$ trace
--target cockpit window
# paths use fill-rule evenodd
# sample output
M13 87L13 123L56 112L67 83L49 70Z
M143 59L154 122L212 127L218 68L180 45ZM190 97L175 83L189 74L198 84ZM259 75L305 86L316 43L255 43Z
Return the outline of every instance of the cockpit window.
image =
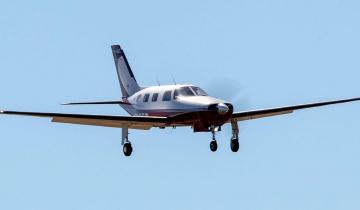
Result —
M195 96L194 92L192 91L190 87L183 87L179 89L179 95L184 96Z
M179 97L179 92L176 88L176 90L174 90L173 99L177 99L178 95Z
M198 87L192 86L190 87L182 87L174 92L174 99L177 93L177 91L180 96L206 96L208 95L205 91Z
M191 87L193 91L194 91L197 96L207 96L208 95L205 91L198 87L193 86Z

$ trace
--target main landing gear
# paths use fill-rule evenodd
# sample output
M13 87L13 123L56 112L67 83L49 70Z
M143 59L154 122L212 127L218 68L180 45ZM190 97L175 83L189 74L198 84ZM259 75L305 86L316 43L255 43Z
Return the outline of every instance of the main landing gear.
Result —
M128 138L128 129L129 128L126 127L122 128L122 138L123 152L125 156L130 156L132 153L133 149L131 143Z
M232 152L238 152L239 148L239 128L236 120L231 120L232 131L232 135L230 143L230 147ZM133 149L131 142L129 140L128 136L129 132L128 131L128 127L123 127L122 130L122 138L123 152L125 156L131 156ZM210 149L212 152L216 152L218 147L215 135L216 132L221 130L222 129L218 126L211 126L210 130L212 134L212 140L210 143Z
M238 138L239 134L239 130L238 125L236 120L231 120L232 132L232 136L231 140L230 145L232 152L237 152L239 149L239 136Z
M230 147L232 152L238 152L240 146L239 141L239 128L236 120L232 120L231 122L232 130L232 135L230 143ZM210 150L213 152L217 151L218 145L217 147L217 142L215 136L215 132L220 130L220 127L211 126L210 131L211 129L212 136L212 140L210 143Z

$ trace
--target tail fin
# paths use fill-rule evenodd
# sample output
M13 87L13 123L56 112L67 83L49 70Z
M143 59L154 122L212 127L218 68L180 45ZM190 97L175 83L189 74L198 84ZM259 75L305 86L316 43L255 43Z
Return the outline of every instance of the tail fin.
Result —
M118 77L122 92L123 98L126 98L132 95L140 90L140 87L137 82L128 62L125 55L123 51L119 45L113 45L111 46L112 50L114 59Z

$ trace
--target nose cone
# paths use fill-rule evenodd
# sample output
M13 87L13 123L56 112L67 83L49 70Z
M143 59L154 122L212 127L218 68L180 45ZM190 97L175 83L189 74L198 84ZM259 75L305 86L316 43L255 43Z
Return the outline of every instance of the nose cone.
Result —
M222 115L224 115L228 113L229 112L229 108L226 104L222 103L218 103L216 107L217 107L217 112Z

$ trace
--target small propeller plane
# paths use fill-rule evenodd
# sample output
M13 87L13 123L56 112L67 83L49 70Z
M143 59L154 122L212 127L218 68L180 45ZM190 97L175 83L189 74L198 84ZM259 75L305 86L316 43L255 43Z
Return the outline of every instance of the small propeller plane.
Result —
M289 106L266 109L254 110L238 112L234 112L234 107L230 102L209 96L204 90L197 86L189 84L141 87L137 82L122 48L118 45L111 46L121 90L122 94L122 100L67 103L62 105L91 105L112 104L119 105L128 112L130 116L88 115L80 114L48 113L13 111L1 110L0 114L29 116L51 118L52 122L121 128L122 130L122 138L123 152L125 156L129 156L133 153L133 148L129 138L129 129L136 129L147 130L151 128L161 128L185 126L192 128L194 132L211 132L212 138L210 145L210 150L214 152L217 150L217 142L215 136L216 131L221 131L221 126L230 122L232 129L232 136L230 142L230 147L233 153L239 151L239 131L238 122L241 121L287 114L293 113L294 111L316 107L351 102L360 100L360 98L355 98Z

